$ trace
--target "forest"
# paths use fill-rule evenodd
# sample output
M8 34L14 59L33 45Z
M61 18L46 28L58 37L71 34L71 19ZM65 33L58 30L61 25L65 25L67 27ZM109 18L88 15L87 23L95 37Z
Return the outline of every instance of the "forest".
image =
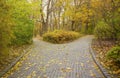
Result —
M60 44L69 43L69 42L84 36L87 35L94 35L95 37L92 41L92 47L96 52L100 62L102 63L102 65L109 69L111 73L116 75L116 74L120 76L120 0L0 0L0 70L5 69L3 68L12 62L10 61L18 57L22 53L23 49L27 48L31 45L33 44L33 38L39 38L44 40L45 41L56 44Z

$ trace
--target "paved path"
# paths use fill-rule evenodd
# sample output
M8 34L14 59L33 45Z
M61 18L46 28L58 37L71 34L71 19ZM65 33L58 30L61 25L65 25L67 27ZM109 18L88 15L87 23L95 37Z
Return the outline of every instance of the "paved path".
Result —
M24 60L21 67L20 66L19 70L14 71L8 78L104 78L104 77L100 71L97 66L92 59L92 58L89 52L89 46L93 37L93 36L88 35L72 42L64 44L53 44L38 40L35 39L34 42L34 46L31 52L27 55L27 59Z

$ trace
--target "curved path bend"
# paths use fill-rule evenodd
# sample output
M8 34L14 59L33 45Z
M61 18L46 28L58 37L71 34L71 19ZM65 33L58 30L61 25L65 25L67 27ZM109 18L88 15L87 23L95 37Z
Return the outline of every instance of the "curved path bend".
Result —
M23 61L21 67L20 65L19 69L13 72L12 73L12 74L7 77L10 78L104 78L103 74L102 74L97 66L94 62L90 53L89 52L89 47L93 38L93 36L89 35L78 39L72 42L64 44L53 44L42 41L35 39L34 38L34 43L33 48L27 55L25 60Z

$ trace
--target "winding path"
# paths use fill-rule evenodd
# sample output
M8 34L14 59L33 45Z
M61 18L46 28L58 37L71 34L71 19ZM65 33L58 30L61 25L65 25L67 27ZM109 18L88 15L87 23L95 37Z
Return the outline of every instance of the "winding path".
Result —
M94 62L90 53L89 52L89 47L94 36L88 35L72 42L64 44L53 44L42 41L35 39L34 40L34 45L32 50L28 53L26 58L22 63L22 65L18 68L20 69L15 71L10 75L7 77L9 78L104 78L103 74L100 71L97 66Z

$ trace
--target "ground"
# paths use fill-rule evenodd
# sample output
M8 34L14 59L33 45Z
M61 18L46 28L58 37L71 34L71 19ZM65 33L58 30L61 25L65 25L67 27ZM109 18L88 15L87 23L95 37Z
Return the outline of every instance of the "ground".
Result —
M28 54L24 57L22 58L25 58L24 60L22 59L21 65L19 66L17 70L12 71L8 71L11 73L6 76L2 77L4 78L6 77L9 78L104 78L103 74L101 72L98 68L94 61L93 60L91 54L89 52L89 47L92 41L93 37L94 36L89 35L78 39L72 42L64 44L53 44L36 39L34 39L34 42L33 47L31 51L27 53Z

